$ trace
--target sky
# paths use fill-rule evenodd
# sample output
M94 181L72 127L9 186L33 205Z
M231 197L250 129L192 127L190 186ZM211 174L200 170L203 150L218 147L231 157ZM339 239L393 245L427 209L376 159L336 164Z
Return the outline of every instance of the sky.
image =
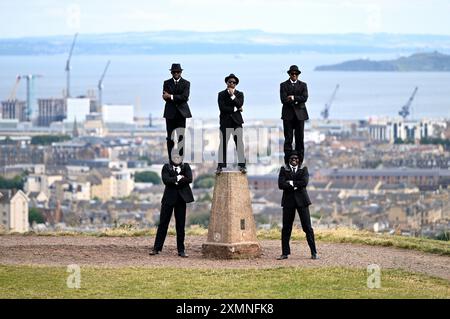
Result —
M194 0L49 0L0 0L0 7L0 38L9 38L72 34L76 32L85 33L114 33L118 32L175 30L192 31L223 31L257 29L268 32L301 34L348 33L376 33L380 32L404 34L437 34L450 35L450 0L444 0L242 0L236 1Z

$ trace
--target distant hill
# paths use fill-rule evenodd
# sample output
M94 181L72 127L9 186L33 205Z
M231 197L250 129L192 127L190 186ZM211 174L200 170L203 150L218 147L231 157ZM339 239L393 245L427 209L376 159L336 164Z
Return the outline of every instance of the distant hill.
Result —
M446 55L438 52L433 52L431 53L419 53L406 57L402 57L395 60L373 61L366 59L353 60L344 62L339 64L319 66L314 69L317 71L396 71L400 72L407 71L427 71L450 72L450 55Z
M450 54L450 36L442 35L411 35L379 33L375 34L298 34L270 33L258 30L237 30L239 31L217 32L167 31L100 34L80 34L73 54L219 54L289 54L314 52L331 54L374 53L400 53L407 54L427 50L434 50ZM59 36L16 38L0 39L0 55L41 55L68 54L72 41L73 35L63 35Z

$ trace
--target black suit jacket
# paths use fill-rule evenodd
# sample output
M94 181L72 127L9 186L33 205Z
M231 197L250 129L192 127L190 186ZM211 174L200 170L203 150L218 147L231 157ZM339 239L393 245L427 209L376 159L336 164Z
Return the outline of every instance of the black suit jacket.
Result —
M173 95L173 100L167 100L165 106L164 114L164 118L169 119L175 118L177 111L177 109L184 118L192 118L188 103L190 92L190 82L182 78L181 78L176 86L172 77L172 79L166 80L163 85L163 91Z
M172 165L168 164L165 164L162 169L162 179L165 186L164 193L162 199L162 204L174 205L179 197L187 203L193 202L194 200L193 194L189 184L192 183L192 172L190 166L186 163L181 164L181 170L180 175L186 176L177 183L177 173Z
M220 125L223 127L232 127L241 126L244 122L241 111L235 111L235 107L239 109L243 106L244 102L244 95L242 91L235 90L234 94L236 99L232 100L230 95L227 90L225 90L218 93L218 103L220 111Z
M290 208L297 207L306 207L312 204L306 190L309 179L309 175L307 167L298 169L295 175L288 164L285 166L281 167L278 181L279 189L283 190L282 203L281 202L282 207ZM288 181L293 181L294 186L293 188ZM298 188L294 191L294 187Z
M306 107L306 102L308 99L308 93L307 84L298 80L294 85L289 79L288 80L280 84L280 98L283 105L282 110L282 115L281 119L286 120L293 120L296 116L298 120L308 120L309 116ZM293 101L287 98L291 95L295 96Z

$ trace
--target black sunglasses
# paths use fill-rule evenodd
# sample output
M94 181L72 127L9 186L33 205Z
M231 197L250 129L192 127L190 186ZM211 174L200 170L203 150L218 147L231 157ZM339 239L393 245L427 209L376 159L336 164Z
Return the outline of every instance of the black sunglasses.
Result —
M170 73L174 74L178 74L182 72L180 71L173 71Z
M290 75L294 75L298 76L299 74L300 73L293 72L291 73L290 74Z
M226 83L231 84L235 84L238 82L234 81L229 81Z
M297 157L292 157L289 159L294 160L299 160L299 158Z

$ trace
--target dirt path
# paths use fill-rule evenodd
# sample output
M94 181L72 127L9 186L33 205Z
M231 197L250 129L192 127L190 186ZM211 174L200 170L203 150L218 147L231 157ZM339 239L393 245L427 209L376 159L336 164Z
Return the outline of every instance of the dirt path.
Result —
M202 257L201 252L201 245L205 242L205 238L197 236L186 238L186 250L190 258L181 258L177 256L175 238L171 236L167 238L163 253L157 256L149 256L148 251L155 238L145 237L70 237L0 236L0 265L65 265L73 264L112 267L134 266L153 267L203 268L211 269L266 268L285 266L316 267L339 266L365 268L370 264L377 264L382 268L398 268L413 272L417 272L439 277L450 280L450 257L436 255L415 251L387 247L346 244L318 243L319 260L311 260L306 242L293 242L291 246L292 254L288 260L279 261L275 259L280 253L280 242L275 240L267 240L261 241L264 255L260 258L255 260L209 260Z

